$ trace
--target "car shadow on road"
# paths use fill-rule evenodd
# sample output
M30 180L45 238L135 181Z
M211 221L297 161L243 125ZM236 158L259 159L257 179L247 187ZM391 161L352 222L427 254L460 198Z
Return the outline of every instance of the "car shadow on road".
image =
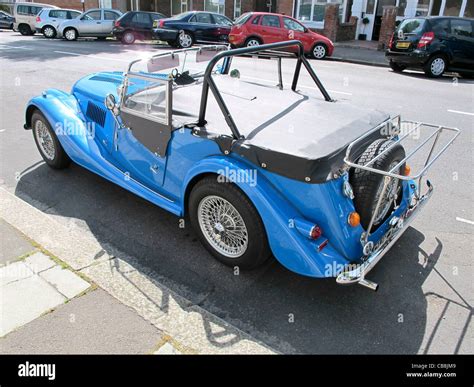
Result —
M422 233L411 227L369 276L381 285L376 293L360 286L347 287L336 285L334 279L316 279L300 276L285 269L273 259L259 269L248 272L240 272L217 263L200 244L186 221L183 229L178 218L89 172L74 164L66 170L54 171L43 164L22 174L16 188L16 195L44 212L58 215L89 229L106 251L110 245L133 258L132 266L138 261L141 269L153 280L158 280L187 299L255 337L278 351L288 353L418 353L421 349L427 322L427 299L421 287L443 251L443 240L436 240L432 251L424 251L419 247L425 238ZM230 345L236 338L227 343L208 330L208 341L218 346Z
M438 78L432 78L425 75L423 71L419 71L410 69L402 71L402 73L398 73L392 70L389 70L393 73L403 75L409 78L423 79L427 81L435 82L448 83L453 83L457 82L462 83L472 83L473 81L472 79L463 77L456 73L448 72L442 76Z

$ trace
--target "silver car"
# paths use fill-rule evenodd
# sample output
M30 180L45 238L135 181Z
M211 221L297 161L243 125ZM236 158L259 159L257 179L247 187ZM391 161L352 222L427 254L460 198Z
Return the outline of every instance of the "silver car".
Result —
M36 32L42 33L46 38L55 38L57 35L58 28L61 23L66 20L76 19L75 18L81 15L80 11L68 9L61 9L43 8L37 16L35 26Z
M58 36L62 36L67 40L71 41L75 40L79 37L96 37L100 39L104 39L109 36L112 36L112 30L114 25L114 21L120 17L122 13L120 11L112 9L91 9L79 15L77 18L70 20L66 20L61 23L58 29Z

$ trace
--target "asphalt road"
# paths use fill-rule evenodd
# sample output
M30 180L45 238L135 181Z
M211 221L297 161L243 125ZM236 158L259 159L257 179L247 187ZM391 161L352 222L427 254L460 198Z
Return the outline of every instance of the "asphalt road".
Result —
M436 191L429 205L369 277L381 285L377 294L359 286L340 287L332 279L321 280L302 277L288 271L274 261L252 272L241 272L238 276L212 259L200 244L189 228L179 229L177 218L75 165L64 171L52 171L42 163L30 132L23 130L25 103L46 88L69 90L77 79L92 72L107 70L124 70L129 60L157 51L159 47L142 44L126 47L116 42L46 40L39 36L24 37L12 32L0 31L1 74L0 185L30 203L69 225L89 230L106 249L111 245L138 259L146 273L164 282L172 289L280 351L295 353L472 353L474 332L471 318L473 265L473 171L474 82L449 76L436 80L426 78L419 72L393 73L389 69L326 61L312 61L317 73L334 98L387 111L392 114L402 113L404 118L458 127L464 132L436 166L430 176ZM247 58L234 61L244 76L276 84L276 68L273 62ZM308 76L304 73L300 86L315 94ZM289 83L292 64L285 61L283 77Z

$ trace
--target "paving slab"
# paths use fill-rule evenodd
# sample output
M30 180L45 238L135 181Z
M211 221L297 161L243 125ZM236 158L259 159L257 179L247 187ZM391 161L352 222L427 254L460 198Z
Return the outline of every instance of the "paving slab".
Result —
M30 267L23 261L19 261L7 265L0 268L0 286L3 286L9 283L22 280L29 277L34 275L34 274Z
M32 251L36 248L16 229L4 220L0 218L0 233L1 237L0 246L0 265L5 264L10 261L13 261L19 257Z
M59 292L68 298L72 298L89 288L90 284L74 273L72 271L65 269L58 265L57 265L49 269L38 274L49 283L55 287Z
M161 332L130 309L102 290L98 289L75 299L59 307L52 313L42 316L0 340L0 353L11 354L129 354L152 353L158 342L163 340Z
M37 252L27 257L24 261L27 266L36 274L51 268L57 264L48 256L41 252Z
M27 278L9 283L0 287L0 337L5 335L15 329L37 318L44 313L57 306L63 303L66 299L49 284L40 277L35 274Z

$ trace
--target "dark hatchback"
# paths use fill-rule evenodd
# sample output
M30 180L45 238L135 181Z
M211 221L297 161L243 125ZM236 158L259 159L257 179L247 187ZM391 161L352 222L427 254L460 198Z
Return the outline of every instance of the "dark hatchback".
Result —
M395 31L390 42L386 55L390 62L390 66L395 72L400 72L407 68L421 68L429 77L440 77L446 70L458 72L461 76L470 77L474 76L474 19L447 17L427 17L406 19L402 21Z
M148 40L152 39L153 31L153 21L165 18L166 16L160 13L139 11L129 11L116 20L112 31L114 36L124 44L133 44L137 40Z
M226 43L233 23L230 19L223 15L215 13L198 11L193 11L180 14L167 19L162 19L154 23L154 38L158 40L167 42L170 46L186 48L190 47L197 42L221 42Z

